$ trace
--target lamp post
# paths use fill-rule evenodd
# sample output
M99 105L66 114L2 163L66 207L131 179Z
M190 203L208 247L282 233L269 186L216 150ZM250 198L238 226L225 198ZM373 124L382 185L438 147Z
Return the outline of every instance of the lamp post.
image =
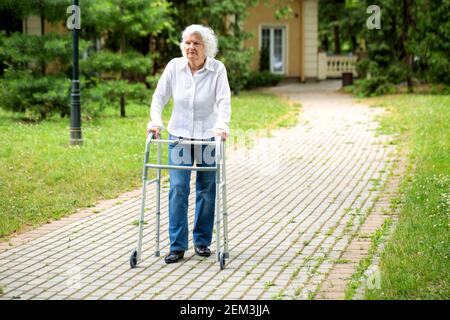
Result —
M80 98L81 94L80 91L79 72L78 59L79 61L78 50L79 52L78 43L78 31L80 28L80 19L79 0L72 0L72 6L68 7L75 13L71 16L73 17L72 23L73 37L73 72L71 92L71 109L70 132L70 145L81 145L83 141L82 139L81 126Z

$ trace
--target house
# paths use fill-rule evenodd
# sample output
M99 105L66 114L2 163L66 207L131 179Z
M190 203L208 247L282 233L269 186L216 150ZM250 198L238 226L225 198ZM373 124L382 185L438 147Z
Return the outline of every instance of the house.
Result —
M319 0L272 0L266 1L260 0L258 5L249 9L249 15L243 23L244 29L253 33L254 37L245 41L245 46L255 48L251 61L251 70L259 70L260 51L264 46L269 52L269 67L271 72L282 75L286 78L302 81L318 80L341 77L343 72L352 72L357 75L354 67L357 57L335 56L328 56L324 53L318 51L319 44L318 35L318 20ZM31 16L23 20L23 32L29 34L41 34L41 25L40 18L36 16ZM290 18L275 19L275 9L281 5L288 5L292 8L293 14ZM45 32L67 32L64 24L51 24L46 21L44 25Z
M258 6L250 8L250 13L244 24L244 30L253 32L255 37L246 41L245 46L255 48L252 58L251 67L254 70L258 70L260 53L259 52L263 47L267 47L269 51L270 69L271 72L283 75L287 78L297 79L301 81L315 80L319 78L318 39L318 4L319 0L298 0L284 1L285 4L289 4L293 11L293 18L276 20L274 13L276 6L281 1L277 0L270 0L268 5L261 1Z
M250 66L254 70L258 70L259 60L259 50L265 45L269 50L271 72L283 75L287 78L291 78L305 81L318 78L318 0L270 0L268 4L261 0L258 6L250 8L249 14L243 25L244 29L254 33L254 37L246 41L245 46L255 48ZM41 34L40 18L36 16L31 16L23 20L23 32L29 34ZM290 5L294 13L291 18L276 20L275 15L276 6L281 3ZM45 22L45 32L64 32L64 25L53 25Z
M26 34L33 35L42 35L41 26L41 18L38 16L29 16L23 19L22 32ZM67 32L67 29L63 23L51 23L45 20L44 25L44 32L45 34L50 32L61 33Z

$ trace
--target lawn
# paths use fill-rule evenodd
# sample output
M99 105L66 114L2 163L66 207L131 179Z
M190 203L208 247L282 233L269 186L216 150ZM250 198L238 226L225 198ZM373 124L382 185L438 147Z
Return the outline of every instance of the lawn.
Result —
M141 186L142 163L145 140L145 130L149 115L149 105L129 104L127 108L127 118L120 119L116 108L107 109L102 116L94 120L82 120L82 130L84 143L82 147L69 147L69 119L56 117L39 123L26 122L16 115L0 110L0 239L5 239L11 235L67 215L79 208L92 206L99 200L113 198L124 192L132 190ZM273 129L282 126L290 126L296 123L299 106L293 105L272 95L252 92L243 92L240 96L232 98L232 108L231 133L241 133L251 130ZM169 118L171 105L164 110L165 124ZM168 156L164 153L163 160ZM166 132L162 137L168 137Z
M399 133L398 143L400 147L409 152L407 175L403 179L399 198L392 202L391 206L399 208L399 222L381 257L381 290L371 290L366 292L366 299L450 299L450 261L449 257L450 241L449 225L450 207L450 96L438 95L396 95L369 99L370 103L386 107L391 112L382 119L381 128L385 133Z

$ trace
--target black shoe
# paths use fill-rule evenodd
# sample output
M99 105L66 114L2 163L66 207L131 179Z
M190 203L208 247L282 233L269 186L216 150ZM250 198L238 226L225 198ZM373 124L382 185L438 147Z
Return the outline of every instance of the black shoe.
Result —
M212 254L211 253L210 249L206 246L195 246L195 253L199 255L199 256L208 257Z
M167 264L174 263L175 263L182 259L183 259L184 255L184 251L172 251L165 257L165 261Z

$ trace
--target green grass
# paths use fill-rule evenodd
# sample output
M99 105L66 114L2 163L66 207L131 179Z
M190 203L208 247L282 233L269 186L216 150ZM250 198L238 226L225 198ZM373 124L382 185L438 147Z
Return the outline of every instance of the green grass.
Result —
M361 284L361 280L364 273L372 262L374 255L380 244L382 240L387 234L389 230L392 220L388 218L384 221L382 226L376 230L374 234L371 237L371 245L368 251L367 256L359 261L356 271L352 276L346 288L345 295L345 299L350 300L352 299L356 292L356 291Z
M266 289L266 290L275 285L275 283L271 281L268 281L264 283L264 289Z
M118 115L118 108L108 108L102 116L94 120L82 120L82 130L84 143L82 147L69 147L69 119L56 117L43 122L33 123L22 120L19 116L0 110L0 239L67 215L74 212L76 208L92 207L98 200L113 198L124 192L141 187L142 164L145 140L145 130L149 115L149 105L129 104L127 108L127 118L121 119ZM295 124L299 107L288 103L272 95L252 92L243 92L241 96L232 98L231 140L228 144L232 144L234 135L243 135L250 130L257 131ZM168 121L172 105L168 105L164 111L163 117ZM167 152L163 152L163 161L167 161ZM162 137L168 137L166 131Z
M284 294L284 290L282 289L280 289L277 293L272 295L271 298L273 300L282 300L288 295Z
M450 241L449 237L450 195L450 96L414 95L397 95L368 100L374 103L388 108L390 114L382 119L381 131L385 133L398 133L397 140L400 147L409 152L406 175L401 186L400 196L391 203L391 209L399 209L399 219L396 228L381 257L381 289L366 291L366 299L450 299L450 262L449 255Z
M133 220L131 224L134 226L139 226L139 220ZM146 221L144 221L143 224L146 225L149 223Z

